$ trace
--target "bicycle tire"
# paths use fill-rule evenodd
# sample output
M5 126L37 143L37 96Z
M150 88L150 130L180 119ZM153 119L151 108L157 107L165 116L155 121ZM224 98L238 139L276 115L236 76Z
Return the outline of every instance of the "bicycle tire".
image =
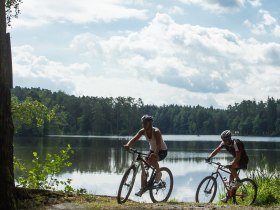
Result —
M257 186L255 182L252 179L248 178L244 178L246 179L242 179L241 182L242 183L235 191L233 198L234 203L248 206L254 204L255 201L257 196ZM249 199L246 199L247 198Z
M168 200L172 192L173 188L173 184L174 184L172 172L168 168L164 167L160 168L162 175L162 176L161 180L157 183L156 184L153 179L153 181L153 187L150 189L149 190L150 197L153 203L164 202ZM166 186L166 180L164 180L165 176L165 173L163 172L166 172L166 174L169 178L169 184L167 183L169 186L169 187L168 191L166 195L164 195L162 199L160 199L156 196L160 191L160 190L164 191ZM153 178L154 180L155 176Z
M197 203L211 203L214 199L216 195L217 189L217 182L215 178L211 176L208 176L206 177L202 180L198 186L196 193L195 199ZM208 202L202 202L202 199L199 198L200 192L202 190L204 191L205 195L205 197L208 197L207 194L211 194L206 192L208 187L209 187L209 183L210 185L210 189L207 190L212 193L213 191L213 193L210 198ZM205 184L206 182L206 186L205 189L202 189L203 184ZM214 190L213 188L214 186Z
M120 204L125 203L127 200L131 192L135 181L136 173L137 170L135 166L132 166L128 168L124 174L120 183L119 190L118 188L117 202ZM126 195L123 196L121 195L124 188L123 188L125 184L130 186L127 187L129 187L127 192ZM126 183L128 178L131 173L132 173L131 179L130 181L129 179L130 183Z

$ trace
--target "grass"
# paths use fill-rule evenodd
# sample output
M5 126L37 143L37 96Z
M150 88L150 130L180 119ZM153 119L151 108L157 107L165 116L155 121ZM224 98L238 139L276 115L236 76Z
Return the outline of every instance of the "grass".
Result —
M32 194L32 199L26 199L25 205L21 205L21 209L45 209L44 207L45 205L49 206L55 204L71 203L70 205L82 207L84 209L89 209L96 210L101 209L132 210L136 209L143 210L149 210L153 209L160 210L178 209L197 210L242 210L246 209L253 210L280 209L280 205L276 208L258 207L247 207L229 204L221 204L223 205L215 204L202 204L181 202L172 197L168 202L162 203L141 203L129 200L124 204L118 204L115 197L107 196L102 196L91 194L86 193L69 196L68 194L49 191L50 192L40 192ZM55 203L49 203L50 198L53 198L56 197Z
M271 169L268 168L267 162L265 158L261 158L263 159L259 162L259 166L253 170L247 173L247 177L252 178L255 182L257 186L257 196L256 200L254 204L255 207L264 207L264 208L268 207L272 208L275 207L276 209L280 209L280 172L279 168L275 167ZM219 200L224 197L225 197L225 192L218 194ZM233 204L232 200L228 200L228 204ZM219 202L220 205L223 202Z
M260 167L250 173L250 175L254 180L257 184L258 188L258 193L255 205L262 206L279 206L280 204L280 175L279 171L275 168L274 170L269 171L266 165L265 167Z
M144 210L149 210L153 209L162 210L176 209L197 210L243 210L247 209L252 210L263 210L268 209L263 207L247 207L229 204L224 204L220 205L216 204L203 204L191 203L181 202L172 197L168 202L162 203L141 203L129 200L124 204L118 204L115 197L106 196L90 195L81 195L76 198L74 202L83 205L87 209L106 209L129 210L135 209ZM274 208L267 208L270 209L276 209ZM90 196L90 201L88 197L88 196Z

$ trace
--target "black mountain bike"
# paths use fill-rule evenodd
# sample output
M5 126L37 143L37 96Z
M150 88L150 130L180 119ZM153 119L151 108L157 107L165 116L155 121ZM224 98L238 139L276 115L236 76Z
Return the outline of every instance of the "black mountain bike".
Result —
M156 174L155 168L148 164L146 160L147 154L140 152L135 149L129 148L128 152L133 153L133 159L132 163L129 167L124 174L119 187L117 198L118 203L125 203L127 200L132 190L135 180L135 179L140 167L145 174L145 180L144 192L149 191L150 197L153 202L163 202L167 201L171 194L173 187L173 176L171 172L168 168L164 167L160 168L162 175L160 182L155 182L155 178Z
M227 182L226 178L221 176L221 171L222 171L228 174L232 174L231 173L227 168L227 167L215 162L209 162L209 164L212 164L216 166L216 171L211 174L211 175L206 177L202 180L198 186L196 193L195 200L196 198L196 202L203 203L211 203L214 199L216 195L217 189L217 180L219 176L225 188L226 196L225 202L232 198L234 203L236 204L247 205L251 205L255 202L257 195L257 186L255 182L251 179L247 178L241 180L241 185L236 188L235 187L234 188L232 183Z

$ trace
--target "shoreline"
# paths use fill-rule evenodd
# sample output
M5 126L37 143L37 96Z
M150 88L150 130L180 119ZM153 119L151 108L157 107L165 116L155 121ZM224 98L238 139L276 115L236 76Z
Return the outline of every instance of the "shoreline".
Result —
M145 210L149 210L153 209L160 210L171 210L175 209L194 210L247 210L280 210L280 206L248 206L241 206L233 204L218 204L214 203L208 204L204 204L188 202L180 202L171 199L170 201L162 203L142 203L135 201L129 200L123 204L118 204L117 201L116 196L97 195L91 194L66 194L61 192L42 190L35 191L29 190L30 197L20 201L20 209L48 210L69 209L75 210L92 209L105 209L132 210L136 209Z

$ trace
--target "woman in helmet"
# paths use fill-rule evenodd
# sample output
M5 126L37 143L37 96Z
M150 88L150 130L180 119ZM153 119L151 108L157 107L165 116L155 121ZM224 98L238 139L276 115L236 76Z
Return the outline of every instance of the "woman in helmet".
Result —
M163 160L167 155L167 147L162 137L161 133L159 129L155 127L153 127L153 119L152 117L148 115L144 115L141 119L142 124L143 128L139 130L137 134L126 144L123 147L127 149L136 142L143 136L145 136L146 140L149 142L150 146L150 152L148 157L147 162L154 167L156 171L156 176L154 181L159 182L161 178L161 174L160 169L158 162L159 161ZM136 195L140 197L143 193L143 183L142 181L142 186L140 190ZM142 171L142 175L143 177L143 173Z
M233 187L238 187L240 184L240 180L237 171L239 169L247 169L247 165L249 160L243 143L238 139L232 139L231 136L231 132L230 130L226 130L221 133L221 137L222 141L218 147L212 152L206 160L208 162L209 162L211 158L215 156L222 148L225 148L234 158L228 165L228 167L231 172L230 180L231 182L233 178L237 181L233 182L235 183Z

